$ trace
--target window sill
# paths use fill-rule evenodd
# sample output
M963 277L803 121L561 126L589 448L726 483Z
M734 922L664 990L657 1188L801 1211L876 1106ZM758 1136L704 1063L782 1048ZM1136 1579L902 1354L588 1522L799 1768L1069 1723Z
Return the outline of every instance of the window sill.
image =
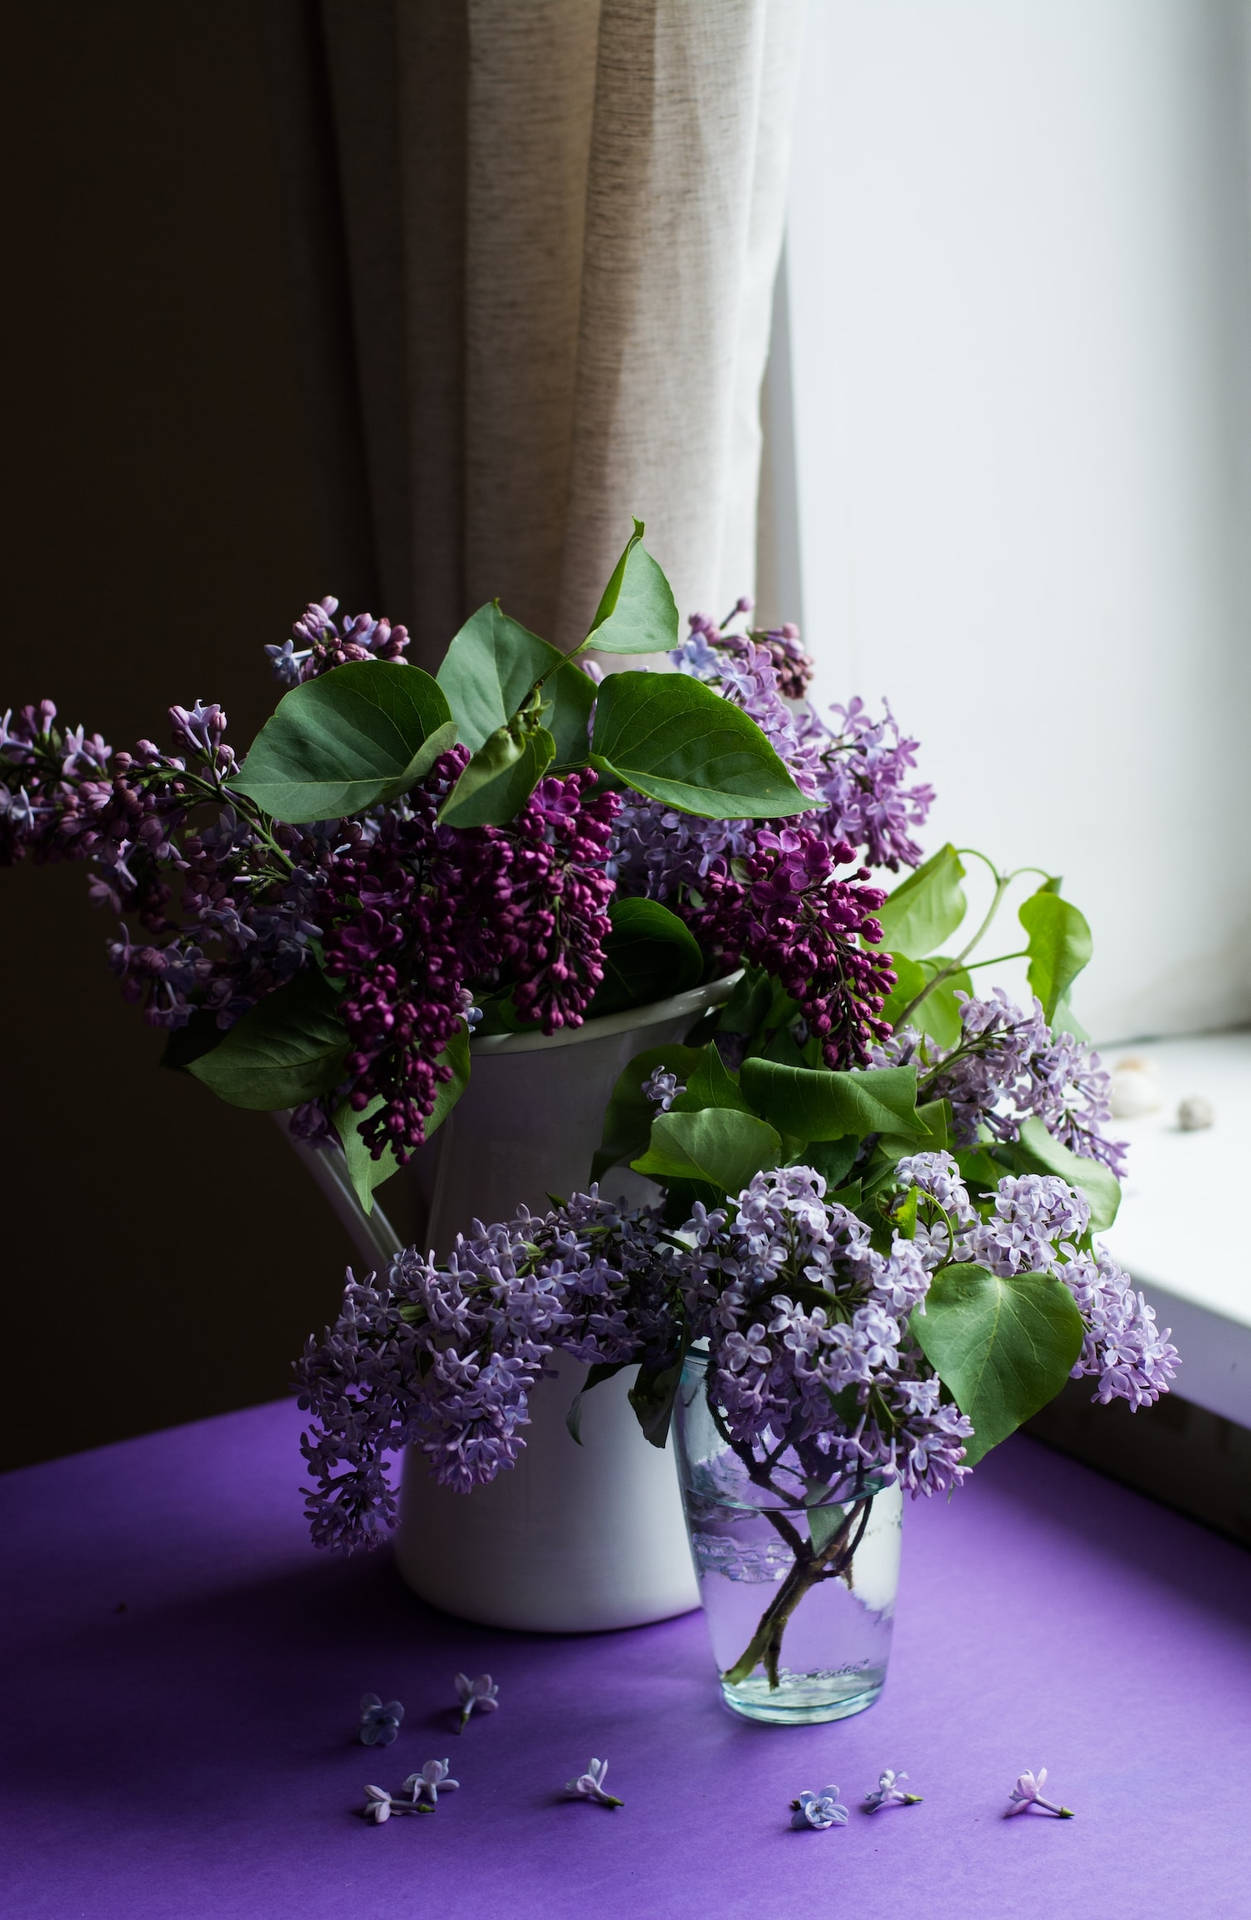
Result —
M1251 1427L1251 1258L1237 1218L1239 1199L1251 1168L1251 1032L1241 1031L1177 1038L1105 1050L1104 1061L1110 1068L1131 1057L1151 1060L1157 1072L1164 1105L1156 1112L1112 1123L1112 1129L1130 1142L1129 1170L1119 1218L1104 1238L1115 1256L1141 1286L1183 1355L1177 1386L1188 1402L1245 1427ZM1213 1127L1184 1133L1175 1122L1180 1099L1202 1094L1215 1110Z

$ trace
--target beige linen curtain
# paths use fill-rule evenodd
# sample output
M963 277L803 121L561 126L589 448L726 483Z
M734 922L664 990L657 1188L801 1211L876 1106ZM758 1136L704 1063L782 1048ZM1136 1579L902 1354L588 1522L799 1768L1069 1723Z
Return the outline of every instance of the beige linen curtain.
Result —
M531 627L566 646L581 638L634 512L648 522L648 543L672 577L680 606L720 612L752 584L759 452L759 398L780 240L804 0L394 0L363 6L350 0L288 5L267 6L267 38L299 295L315 457L328 511L359 555L360 587L414 629L417 657L434 660L467 611L494 595Z

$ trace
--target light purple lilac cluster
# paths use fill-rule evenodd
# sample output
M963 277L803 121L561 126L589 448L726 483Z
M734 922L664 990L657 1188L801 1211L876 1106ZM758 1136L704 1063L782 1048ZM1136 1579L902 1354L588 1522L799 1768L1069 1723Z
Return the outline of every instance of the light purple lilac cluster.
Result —
M955 1047L945 1050L910 1028L899 1029L871 1054L875 1066L915 1061L920 1073L920 1098L950 1100L957 1145L973 1145L983 1124L998 1141L1015 1141L1025 1118L1038 1117L1053 1136L1074 1153L1103 1163L1121 1179L1125 1173L1127 1145L1104 1137L1102 1126L1111 1118L1110 1081L1097 1052L1070 1034L1050 1027L1036 997L1028 1014L1013 1004L999 987L987 999L961 995L961 1038Z
M924 1299L934 1264L924 1244L896 1234L888 1254L871 1247L869 1227L847 1208L825 1200L825 1182L814 1170L799 1165L756 1176L731 1210L697 1210L679 1240L689 1244L672 1255L693 1336L709 1343L709 1397L720 1407L732 1442L769 1462L774 1489L802 1501L804 1480L817 1478L836 1486L866 1475L898 1480L912 1495L947 1490L964 1478L963 1445L972 1430L967 1418L941 1396L941 1385L907 1326L912 1311Z
M441 1265L410 1250L397 1255L386 1276L359 1283L349 1276L340 1318L320 1343L310 1340L297 1374L301 1405L314 1415L301 1447L317 1483L307 1506L316 1543L350 1548L371 1544L394 1519L395 1496L386 1471L386 1453L409 1444L422 1447L439 1482L465 1492L515 1463L523 1443L530 1397L557 1348L590 1365L641 1360L671 1336L663 1275L654 1256L660 1221L654 1210L630 1211L601 1199L595 1189L540 1217L522 1209L511 1221L485 1226L477 1221Z
M978 1263L1004 1278L1027 1272L1055 1272L1072 1293L1087 1326L1082 1351L1072 1370L1073 1377L1093 1376L1098 1382L1093 1398L1104 1404L1119 1397L1134 1409L1154 1403L1171 1385L1180 1359L1166 1329L1160 1332L1154 1310L1101 1243L1084 1248L1091 1213L1086 1199L1056 1176L1031 1175L1001 1179L988 1215L978 1214L950 1154L916 1155L899 1163L896 1176L906 1186L916 1186L939 1204L918 1218L917 1240L935 1248L941 1258Z
M335 622L339 601L329 596L308 605L293 628L292 637L281 644L264 647L276 678L287 688L316 677L340 665L372 658L387 661L401 660L411 638L406 627L363 613Z
M762 1467L775 1494L803 1501L805 1481L844 1485L897 1481L912 1495L947 1491L964 1479L969 1422L950 1401L908 1325L938 1270L951 1260L981 1263L999 1275L1054 1272L1071 1290L1088 1328L1074 1374L1097 1378L1096 1398L1147 1405L1169 1386L1178 1356L1144 1300L1102 1248L1083 1252L1090 1212L1083 1198L1055 1176L1005 1177L988 1205L975 1206L953 1157L940 1152L899 1162L898 1197L919 1191L915 1236L896 1230L886 1251L872 1246L869 1227L846 1207L827 1200L822 1176L802 1165L758 1174L731 1204L711 1211L699 1204L680 1230L666 1229L661 1208L627 1210L589 1192L539 1218L522 1209L511 1222L473 1226L443 1263L405 1251L381 1280L348 1281L340 1319L320 1342L310 1341L297 1373L301 1403L314 1417L301 1445L316 1483L307 1500L316 1542L350 1548L373 1543L395 1517L385 1455L407 1445L421 1446L441 1483L466 1491L516 1463L533 1394L558 1349L589 1365L655 1364L687 1342L707 1343L709 1392L734 1448Z
M882 719L874 719L860 699L831 707L832 726L805 697L813 666L794 625L736 633L730 625L736 614L750 611L751 602L743 598L721 627L704 613L690 615L690 633L670 657L677 669L705 682L743 709L759 725L805 795L824 810L808 815L805 822L834 845L845 842L860 850L869 865L893 870L918 864L922 853L912 835L925 821L934 796L930 786L912 781L918 743L902 735L885 701ZM702 820L629 795L616 827L614 859L630 890L674 902L699 885L716 863L727 863L752 852L759 829L753 822Z

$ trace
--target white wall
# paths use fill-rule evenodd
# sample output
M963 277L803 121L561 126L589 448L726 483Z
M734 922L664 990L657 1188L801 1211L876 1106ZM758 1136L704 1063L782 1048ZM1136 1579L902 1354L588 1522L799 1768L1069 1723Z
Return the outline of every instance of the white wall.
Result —
M797 140L785 288L795 415L798 542L786 530L785 449L774 434L771 498L784 530L761 557L763 611L803 617L828 696L886 694L924 745L923 770L940 792L928 839L980 844L1003 864L1036 863L1058 872L1095 927L1096 959L1080 987L1077 1011L1103 1040L1221 1026L1251 1017L1251 564L1251 178L1248 173L1245 11L1239 0L812 0ZM765 414L775 416L788 369L779 357Z

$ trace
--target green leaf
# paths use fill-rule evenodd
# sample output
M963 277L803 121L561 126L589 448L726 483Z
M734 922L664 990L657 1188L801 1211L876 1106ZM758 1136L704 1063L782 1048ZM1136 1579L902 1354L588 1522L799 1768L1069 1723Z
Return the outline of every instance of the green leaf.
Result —
M589 1018L643 1005L679 992L698 981L703 971L703 952L684 921L656 900L627 898L611 902L608 910L612 929L604 945L604 977L588 1011Z
M205 1008L195 1009L185 1026L170 1031L161 1059L161 1065L169 1069L187 1071L194 1061L218 1047L224 1040L228 1030L218 1026L216 1015Z
M1068 1033L1078 1040L1089 1043L1092 1037L1073 1012L1070 1000L1066 993L1059 1001L1050 1022L1053 1031Z
M896 974L896 983L882 1008L882 1017L893 1028L899 1025L905 1011L926 986L927 975L921 964L902 953L891 952L888 957ZM909 1013L907 1022L912 1023L913 1015Z
M663 803L706 818L761 818L793 816L815 804L802 793L762 732L743 710L688 675L629 671L610 675L599 689L590 763L614 773L634 789Z
M631 654L673 649L678 644L679 630L678 610L668 580L659 565L641 546L644 523L634 519L634 530L615 568L599 604L586 644L599 651Z
M555 757L555 744L551 735L543 726L525 731L510 725L498 729L473 755L438 813L439 824L460 828L506 824L516 816Z
M960 1408L974 1424L974 1434L966 1445L965 1462L971 1466L1061 1391L1082 1347L1084 1323L1072 1295L1057 1276L1033 1273L1000 1279L981 1266L957 1263L936 1273L923 1306L910 1316L910 1329Z
M836 1140L805 1143L800 1152L800 1162L811 1167L825 1179L828 1197L833 1195L845 1180L859 1154L862 1144L859 1138L851 1135Z
M1052 1136L1040 1119L1031 1116L1021 1126L1018 1140L1001 1149L1002 1155L1018 1173L1056 1174L1086 1196L1091 1208L1091 1231L1099 1233L1111 1227L1119 1209L1121 1194L1120 1183L1108 1167L1090 1158L1076 1155Z
M1089 925L1079 910L1061 898L1048 884L1029 897L1019 909L1019 919L1028 936L1029 967L1027 975L1029 986L1040 1001L1049 1022L1074 979L1091 959L1093 943Z
M185 1069L228 1104L251 1110L274 1111L294 1106L332 1090L343 1078L350 1041L339 1015L336 991L315 967L307 967L286 984L272 992L239 1019L216 1047L190 1061Z
M596 1363L590 1366L582 1387L572 1401L566 1414L566 1429L576 1444L582 1445L581 1433L582 1403L585 1395L596 1386L613 1377L631 1363L627 1361L615 1363Z
M474 752L518 714L538 679L565 662L566 656L503 612L497 600L480 607L452 639L436 678L448 701L459 739Z
M993 1195L1000 1179L1013 1169L998 1161L987 1144L980 1143L974 1146L956 1149L954 1154L962 1179L975 1199L980 1195Z
M687 1348L685 1335L678 1349L651 1369L641 1365L634 1385L627 1395L645 1436L652 1445L663 1449L666 1443L673 1410Z
M590 718L598 690L596 683L578 667L567 663L546 681L543 692L548 704L544 706L542 718L554 740L556 765L561 768L585 766L590 750Z
M455 742L448 702L434 680L418 668L397 662L360 661L349 663L289 690L258 734L232 786L276 818L293 823L307 823L352 814L402 794L423 777L438 756Z
M681 1083L688 1083L703 1053L704 1049L671 1043L641 1051L628 1062L616 1081L605 1110L601 1143L592 1160L590 1179L597 1182L614 1165L634 1158L646 1149L656 1109L642 1092L643 1083L658 1069L673 1071Z
M806 1141L827 1140L885 1132L920 1140L928 1130L916 1111L917 1074L914 1066L844 1071L788 1067L757 1057L744 1062L739 1081L754 1110L782 1131Z
M916 1118L922 1128L919 1134L905 1133L895 1129L883 1131L878 1144L894 1154L894 1158L920 1153L946 1152L951 1149L953 1142L952 1109L949 1099L928 1101L917 1108Z
M389 1144L379 1159L374 1159L361 1136L361 1127L380 1110L385 1102L379 1095L358 1113L345 1101L334 1114L333 1121L342 1143L349 1175L355 1192L366 1215L372 1213L374 1189L383 1184L398 1168L398 1162ZM462 1026L437 1059L453 1068L452 1078L440 1083L433 1110L425 1123L425 1137L428 1142L462 1095L468 1082L470 1070L469 1034Z
M697 1063L687 1079L684 1092L673 1101L671 1111L696 1111L708 1108L727 1108L745 1112L751 1112L750 1104L742 1093L737 1080L726 1068L715 1045L711 1043L700 1049Z
M883 927L882 947L917 960L939 948L961 924L966 910L966 898L961 884L966 872L954 847L948 843L898 886L874 916Z
M920 1195L920 1189L914 1186L910 1188L891 1212L890 1219L895 1232L908 1240L915 1239L917 1226Z
M961 1002L957 998L958 992L970 996L973 990L971 976L965 968L957 968L951 975L930 990L909 1017L909 1024L933 1039L939 1045L948 1049L956 1047L962 1038ZM924 961L924 967L930 978L951 962L943 956Z
M836 1503L811 1505L806 1509L808 1521L810 1542L815 1555L820 1556L830 1545L846 1522L847 1508Z
M737 1195L757 1172L780 1164L781 1140L775 1129L753 1115L732 1109L708 1108L697 1112L662 1112L653 1119L647 1153L631 1163L635 1171L664 1182L677 1179L704 1182L729 1195Z
M717 1012L718 1031L749 1036L755 1035L765 1023L775 996L775 984L762 968L749 966L745 968L728 1001Z

